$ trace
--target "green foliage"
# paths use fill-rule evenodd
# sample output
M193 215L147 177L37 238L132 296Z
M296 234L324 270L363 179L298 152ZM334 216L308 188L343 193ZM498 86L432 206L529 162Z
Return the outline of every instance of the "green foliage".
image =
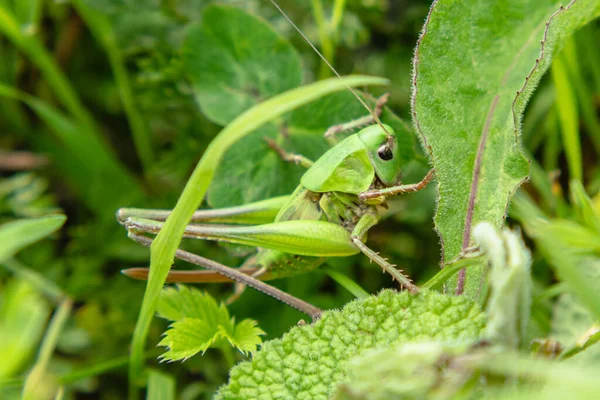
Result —
M24 280L14 280L2 286L0 301L0 350L6 358L0 365L0 378L4 379L12 377L21 372L25 363L34 353L43 333L43 329L50 311L49 307L43 296Z
M558 276L568 284L573 292L583 301L596 316L600 316L600 297L597 289L600 284L596 262L597 253L600 249L600 233L585 226L569 220L561 219L548 219L526 196L522 194L513 205L515 217L521 220L527 232L535 241L543 255L556 270ZM595 226L600 220L590 207L590 199L581 190L578 183L574 182L572 186L573 198L579 198L574 204L576 215L586 215L587 218L583 220L586 225Z
M364 350L389 346L395 343L435 340L439 341L456 339L465 340L478 338L485 323L485 317L476 304L463 297L453 297L432 292L423 292L416 296L387 290L375 296L349 303L340 311L326 311L321 319L312 325L304 325L293 328L281 338L266 342L254 356L252 361L239 364L231 370L229 385L220 389L218 398L226 399L277 398L326 398L332 394L337 384L347 380L347 362Z
M468 247L472 226L480 221L489 221L498 227L503 221L509 198L516 188L527 176L527 164L519 145L520 123L527 100L549 66L553 55L573 31L600 14L600 4L595 1L572 2L566 9L555 1L505 2L492 5L486 1L461 2L437 1L432 7L417 48L415 57L413 110L416 126L422 135L422 143L430 153L439 183L439 201L435 221L443 242L445 260L451 260ZM475 296L485 270L481 267L470 269L465 289L468 295Z
M214 180L208 192L208 201L212 207L217 208L243 204L279 195L291 193L299 183L301 176L307 171L303 167L284 161L269 147L264 138L269 136L288 152L300 154L312 160L316 160L329 148L323 136L328 127L365 116L367 112L349 91L345 91L325 96L293 111L280 122L268 125L236 143L226 153L215 174ZM382 116L382 121L392 127L398 134L401 159L401 165L406 169L415 159L415 140L414 133L407 124L386 108ZM364 98L372 107L375 103L374 98Z
M227 345L226 342L243 353L253 353L261 342L260 335L266 334L257 325L256 321L246 319L236 324L224 304L217 305L216 301L208 294L181 285L177 288L163 288L157 309L160 316L171 321L175 321L166 332L159 345L167 347L168 351L160 357L167 361L184 360L200 352L204 353L209 348L221 348Z
M66 220L66 217L62 215L56 215L35 219L26 219L9 222L0 226L0 263L11 257L23 248L49 235L60 228Z
M390 349L378 349L367 352L349 363L350 379L345 383L339 385L334 400L374 400L395 398L408 399L421 399L425 398L446 399L468 398L473 399L491 398L496 399L559 399L567 397L585 398L593 396L599 387L596 377L599 368L583 368L569 364L552 362L542 359L528 359L515 353L481 343L457 342L427 342L416 344L398 344Z
M496 344L515 349L526 340L526 330L529 319L532 294L531 267L531 255L519 234L506 229L498 233L489 222L482 222L474 227L473 236L480 249L485 255L491 265L488 282L490 289L486 310L488 317L488 321L485 332L485 337Z
M590 336L597 335L598 329L597 324L594 324L596 320L587 307L571 293L565 293L560 296L555 305L553 311L552 324L552 337L560 342L566 353L573 352L571 361L575 363L592 365L596 364L600 358L600 347L595 346L586 351L586 348L594 344L598 339L590 341ZM598 265L593 266L598 268Z
M468 382L471 372L445 366L449 361L467 353L474 343L467 341L462 342L428 342L413 344L398 344L389 348L371 350L352 359L348 364L348 377L347 382L339 384L332 399L337 400L382 400L394 398L409 399L419 399L435 397L441 399L451 399Z
M180 230L205 195L210 207L237 205L292 192L305 170L280 160L263 139L269 137L286 150L315 160L328 148L321 135L329 126L367 115L340 80L315 81L332 73L268 0L74 0L70 1L2 0L0 4L0 223L0 377L0 398L124 398L128 378L132 400L141 398L136 389L146 386L148 398L210 398L227 379L229 369L240 360L222 397L243 383L276 390L294 384L342 398L459 398L536 399L595 398L598 394L600 207L600 122L597 99L600 95L599 25L584 23L598 16L598 0L557 1L435 1L417 52L414 113L439 180L425 191L389 202L382 222L369 233L369 245L406 271L421 288L438 289L461 268L467 268L466 293L481 305L428 292L417 298L385 292L377 300L367 296L395 284L365 257L330 259L326 268L274 282L281 289L325 310L339 308L353 298L328 277L365 299L308 326L295 327L281 339L276 339L302 318L298 312L250 289L226 310L218 302L229 294L230 285L202 286L203 293L190 289L161 289L181 232L170 224L153 249L153 272L132 346L131 339L145 286L118 273L121 268L147 266L148 250L128 241L113 219L117 207L172 208L200 155L204 155L182 196L174 218ZM426 160L415 146L415 132L407 126L412 88L411 61L431 0L389 1L279 0L280 5L342 75L363 74L344 79L353 86L384 85L391 96L381 120L401 133L403 183L417 182L426 172ZM438 198L436 223L446 262L476 243L475 225L487 219L495 228L482 238L491 269L485 280L483 257L463 258L439 271L440 246L431 218ZM183 243L186 249L233 267L243 261L221 247L202 243ZM160 341L172 343L183 357L210 347L220 349L179 363L155 363L163 348L153 348ZM530 183L521 187L510 204L511 234L499 231L510 195L526 175L524 157L530 159ZM519 267L512 256L528 253L515 238L521 226L531 253L531 292L526 262ZM437 298L462 304L462 312L423 312ZM174 324L161 339L165 322L153 320L156 308ZM261 342L255 319L271 340L246 360ZM40 240L63 225L66 214L69 224L51 240ZM363 91L360 95L371 105L375 96ZM72 315L66 293L77 303ZM483 156L476 176L477 155Z
M175 400L175 380L173 376L153 369L149 370L147 400Z

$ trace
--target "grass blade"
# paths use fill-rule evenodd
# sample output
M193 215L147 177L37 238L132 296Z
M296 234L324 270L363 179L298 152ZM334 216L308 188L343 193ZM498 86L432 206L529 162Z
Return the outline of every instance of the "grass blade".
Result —
M75 0L72 2L98 42L100 42L106 51L116 82L125 111L127 115L132 133L135 146L145 172L149 171L154 158L150 140L150 136L146 126L136 106L130 82L121 52L117 43L117 39L113 31L109 22L104 15L91 9L82 0Z

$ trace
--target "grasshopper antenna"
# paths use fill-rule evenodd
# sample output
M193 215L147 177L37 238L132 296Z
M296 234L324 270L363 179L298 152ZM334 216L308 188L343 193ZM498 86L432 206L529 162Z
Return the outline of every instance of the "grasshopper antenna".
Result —
M337 71L322 54L313 44L308 38L292 20L288 16L278 4L275 0L270 0L272 4L276 7L283 16L293 27L319 56L322 60L329 68L338 78L342 79L341 75ZM391 135L383 125L379 118L376 114L357 93L356 91L347 84L344 84L347 88L358 100L368 111L375 121L383 130L387 135L389 140L391 139Z

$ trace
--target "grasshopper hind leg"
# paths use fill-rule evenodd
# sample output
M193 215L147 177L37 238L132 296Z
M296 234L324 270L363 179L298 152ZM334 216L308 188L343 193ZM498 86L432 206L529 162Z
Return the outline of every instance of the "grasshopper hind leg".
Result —
M374 212L366 212L360 219L353 230L351 236L352 243L364 254L372 261L378 264L404 287L414 294L419 292L419 288L413 284L409 277L405 275L393 265L363 243L361 239L371 227L375 226L378 221L378 215Z

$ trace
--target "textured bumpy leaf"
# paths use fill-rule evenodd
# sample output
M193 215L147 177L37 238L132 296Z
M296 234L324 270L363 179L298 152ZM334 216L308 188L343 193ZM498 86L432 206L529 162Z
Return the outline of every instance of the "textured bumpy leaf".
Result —
M350 359L360 354L363 350L383 347L398 343L434 340L468 340L478 338L484 326L485 317L477 305L466 298L449 296L431 292L421 292L418 296L386 290L378 295L348 303L342 311L326 311L320 320L313 324L295 327L282 337L265 343L260 351L255 354L252 361L241 363L231 370L229 384L220 389L217 399L272 399L279 398L310 399L327 399L334 391L337 384L347 381L347 364Z
M548 66L553 55L572 32L600 13L600 1L573 1L563 8L557 0L515 0L490 3L484 0L464 2L441 0L434 3L431 9L418 44L414 61L413 116L424 146L429 152L435 167L439 185L439 201L435 222L443 241L445 260L451 260L469 245L471 228L476 222L487 220L498 226L503 222L510 195L527 176L527 162L521 152L518 139L520 120L528 99ZM483 268L470 268L466 290L468 294L476 293L484 272ZM462 285L459 277L459 292Z
M303 167L284 161L267 143L263 138L268 137L273 139L287 152L300 154L312 160L318 159L329 147L324 138L325 131L331 126L348 122L364 116L369 113L348 90L326 96L314 102L295 110L276 124L271 124L254 132L231 147L216 171L215 178L208 193L209 204L216 208L243 204L276 196L291 193L299 183L301 176L307 171ZM402 160L402 165L407 166L409 162L415 158L415 135L413 130L386 108L382 116L382 121L392 127L399 135ZM375 102L370 98L365 98L370 105L374 106Z
M167 347L168 351L160 357L167 360L184 360L211 347L216 347L225 340L245 354L254 352L261 343L260 335L264 333L253 320L247 319L235 324L227 309L222 303L219 307L213 298L206 293L180 285L178 289L172 288L167 288L162 291L157 309L160 316L175 321L166 332L159 345Z
M299 55L289 42L275 32L265 21L238 8L223 6L209 6L204 10L201 24L192 26L188 31L183 50L186 71L192 80L195 96L204 114L215 123L225 125L241 113L262 100L300 85L302 78L302 69Z

